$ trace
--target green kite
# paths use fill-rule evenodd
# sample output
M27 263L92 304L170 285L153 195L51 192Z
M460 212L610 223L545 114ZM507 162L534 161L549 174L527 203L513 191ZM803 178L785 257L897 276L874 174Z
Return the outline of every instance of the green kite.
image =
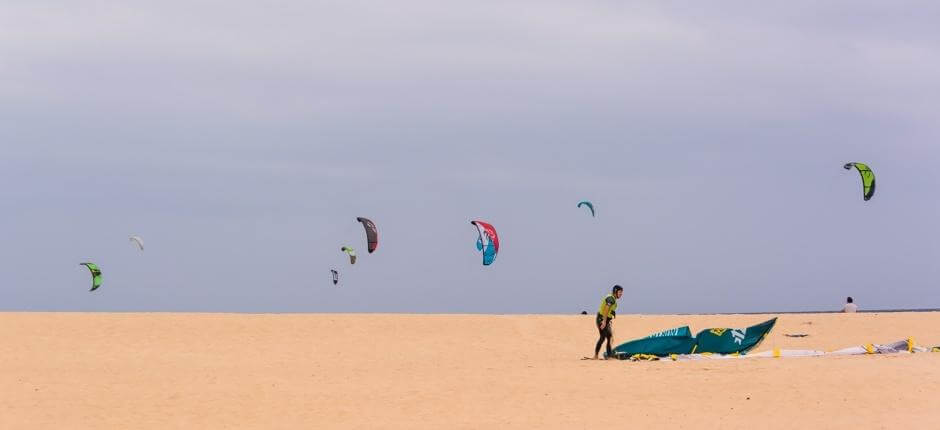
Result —
M79 264L88 268L92 276L92 288L88 291L94 291L101 286L102 282L102 273L99 267L94 263L86 262Z
M872 170L866 164L855 162L851 162L844 165L844 169L849 170L853 167L857 169L861 176L863 188L863 199L866 201L870 200L875 191L875 176Z
M343 246L342 248L341 246L341 251L345 253L349 256L350 262L350 264L355 264L357 257L356 251L352 248L351 247Z

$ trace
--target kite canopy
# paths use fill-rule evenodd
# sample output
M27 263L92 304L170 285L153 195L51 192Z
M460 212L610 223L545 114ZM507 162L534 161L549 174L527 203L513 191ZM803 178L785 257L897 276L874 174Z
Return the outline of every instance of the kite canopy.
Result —
M356 251L352 248L344 246L342 247L341 248L341 252L342 251L348 255L350 260L350 264L355 264L357 258Z
M844 165L844 169L849 170L854 166L861 175L863 190L863 198L866 202L871 199L875 191L875 176L870 168L866 164L855 162L851 162Z
M136 236L130 236L129 240L137 245L138 249L142 251L144 248L143 240L141 237L134 235Z
M714 354L745 354L750 350L759 345L775 325L776 318L745 328L713 328L702 330L694 338L688 325L662 331L640 339L629 341L617 346L613 351L612 357L626 359L636 355L647 355L660 357L675 354L709 353Z
M92 288L88 291L94 291L101 286L102 282L102 274L100 269L95 263L85 262L86 263L79 263L87 268L88 268L92 276Z
M338 282L338 272L335 270L331 269L330 271L332 276L332 281L335 286Z
M592 215L592 217L596 217L595 210L593 204L589 201L582 201L578 203L577 207L580 208L585 205L590 211Z
M483 265L488 265L492 264L496 257L499 250L499 239L496 230L491 224L481 221L476 220L470 222L478 228L479 236L476 245L478 250L483 252Z
M373 253L376 249L378 245L378 235L376 225L370 220L366 218L362 217L357 217L356 220L362 224L365 230L366 236L368 243L368 253Z

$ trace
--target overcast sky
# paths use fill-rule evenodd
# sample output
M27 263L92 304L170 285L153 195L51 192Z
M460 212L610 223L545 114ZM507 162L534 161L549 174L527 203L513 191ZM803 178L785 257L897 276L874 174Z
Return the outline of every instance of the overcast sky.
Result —
M0 256L4 277L1 310L310 312L557 313L593 312L614 282L626 287L622 313L734 312L838 309L848 294L864 309L939 307L940 135L940 6L937 2L792 1L788 2L548 1L487 2L397 1L0 1ZM501 251L492 266L482 267L471 219L491 221L501 235ZM868 162L877 176L877 193L864 203L859 175L841 168L848 161ZM357 216L370 217L379 227L380 249L370 256ZM93 294L83 260L99 263L105 284ZM361 251L353 267L339 249L346 244ZM583 198L595 202L597 218L575 207ZM127 238L143 236L147 249L139 253ZM341 271L339 287L330 283L330 268Z

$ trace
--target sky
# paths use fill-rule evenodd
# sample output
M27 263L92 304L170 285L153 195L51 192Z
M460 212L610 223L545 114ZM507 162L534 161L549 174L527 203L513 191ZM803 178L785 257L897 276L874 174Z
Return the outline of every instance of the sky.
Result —
M5 274L0 311L374 312L570 314L594 310L614 283L625 287L621 313L709 313L839 309L850 294L861 309L940 308L938 285L940 153L940 6L935 2L817 1L765 2L585 1L444 2L427 0L377 1L54 1L0 2L0 263ZM493 266L482 266L473 219L490 221L500 233L501 249ZM841 168L847 161L867 162L878 176L875 197L865 203L858 173ZM378 224L380 248L368 255L360 215ZM83 261L95 261L104 271L104 285L93 293ZM583 198L595 202L597 218L575 206ZM344 244L360 250L354 266L339 249ZM141 235L147 248L140 253L127 238ZM332 286L329 270L340 271L340 285Z

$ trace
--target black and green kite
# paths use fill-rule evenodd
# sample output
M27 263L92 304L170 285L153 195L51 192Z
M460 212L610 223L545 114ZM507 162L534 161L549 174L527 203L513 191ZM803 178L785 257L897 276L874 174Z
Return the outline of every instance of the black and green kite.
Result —
M92 288L88 291L94 291L101 286L102 282L102 273L99 267L94 263L87 262L79 264L88 268L91 273L92 277Z
M871 199L875 191L875 176L872 170L866 164L855 162L851 162L844 165L844 169L849 170L853 167L857 169L861 176L863 188L863 198L866 202Z

